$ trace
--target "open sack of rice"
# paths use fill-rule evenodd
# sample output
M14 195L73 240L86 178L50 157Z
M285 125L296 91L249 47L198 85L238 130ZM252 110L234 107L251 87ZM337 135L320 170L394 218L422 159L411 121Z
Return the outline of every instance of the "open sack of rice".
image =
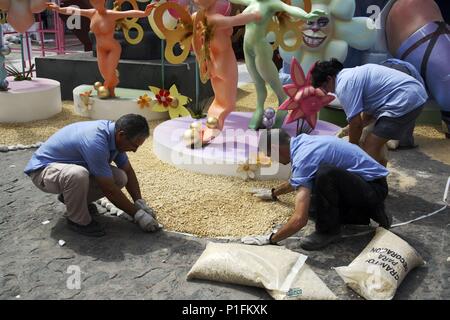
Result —
M209 242L202 254L187 275L188 280L193 279L200 279L265 288L274 299L281 300L313 300L337 299L336 297L315 273L305 263L307 256L276 246L257 246L229 243L215 243Z
M397 289L410 270L420 265L424 265L424 262L415 249L402 239L393 233L383 228L377 228L376 234L372 240L359 255L349 266L335 268L340 277L344 280L346 284L364 298L372 300L389 300L393 298Z

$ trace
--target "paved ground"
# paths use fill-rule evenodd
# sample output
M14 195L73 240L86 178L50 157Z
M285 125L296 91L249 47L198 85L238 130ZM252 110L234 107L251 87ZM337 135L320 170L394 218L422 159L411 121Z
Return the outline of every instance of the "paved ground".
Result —
M45 194L36 189L22 171L32 154L32 150L0 153L0 166L2 170L0 181L0 299L37 299L225 299L271 299L262 289L200 281L185 281L186 274L200 255L209 239L198 239L162 231L155 234L143 234L135 225L119 219L102 216L98 219L106 225L107 236L99 239L86 238L73 233L65 227L64 208L53 195ZM450 261L449 231L450 225L450 208L442 213L425 220L396 229L395 232L416 248L428 264L411 272L398 290L396 299L450 299ZM391 191L386 207L394 216L394 222L405 221L440 208L440 204L446 180L450 173L450 167L430 159L416 150L392 152L392 166L417 182L416 186L404 193L399 176L394 174L390 179ZM349 264L371 239L372 234L342 241L321 252L311 253L302 252L296 240L287 240L286 247L309 255L308 263L340 299L358 299L357 295L347 288L331 267ZM83 273L81 290L67 290L68 267L72 265L78 265ZM66 240L66 245L61 247L57 244L60 239ZM43 220L50 220L50 224L42 225Z

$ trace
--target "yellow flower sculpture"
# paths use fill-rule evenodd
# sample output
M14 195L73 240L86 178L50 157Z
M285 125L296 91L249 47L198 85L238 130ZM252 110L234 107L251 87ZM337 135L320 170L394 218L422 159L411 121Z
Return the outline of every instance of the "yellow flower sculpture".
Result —
M144 96L140 96L137 102L141 109L142 109L146 107L150 107L150 104L152 100L147 94L142 95Z
M169 112L170 117L171 119L181 117L190 116L189 110L185 107L191 100L189 97L181 95L178 91L176 85L172 85L169 91L158 88L157 87L149 86L150 89L156 98L152 111L159 112Z

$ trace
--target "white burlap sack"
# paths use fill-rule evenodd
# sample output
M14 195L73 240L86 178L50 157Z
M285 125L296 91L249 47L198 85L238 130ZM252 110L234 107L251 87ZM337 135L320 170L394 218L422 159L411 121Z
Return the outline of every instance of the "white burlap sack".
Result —
M187 275L187 279L202 279L265 288L273 298L278 300L287 299L303 300L318 299L336 299L336 297L313 271L304 263L307 257L298 253L276 246L257 246L229 243L214 243L210 242L202 254Z
M375 236L355 260L353 260L349 266L335 268L340 277L344 280L346 284L364 298L372 300L389 300L393 298L397 289L409 271L424 263L423 259L419 255L409 244L393 233L383 228L377 228Z

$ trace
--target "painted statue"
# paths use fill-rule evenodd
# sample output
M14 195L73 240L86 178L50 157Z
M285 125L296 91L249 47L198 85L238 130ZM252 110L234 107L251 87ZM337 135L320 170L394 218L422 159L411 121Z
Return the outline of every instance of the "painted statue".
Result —
M117 22L122 19L129 18L140 18L147 17L151 12L155 4L149 4L144 11L136 10L121 11L107 10L105 7L105 0L90 0L90 4L92 5L93 9L80 9L72 7L66 7L62 8L53 3L48 3L48 8L56 11L61 14L68 15L77 14L91 19L90 28L96 37L97 51L97 57L99 69L104 81L103 86L100 82L96 84L96 89L98 90L100 98L115 97L115 89L119 82L119 77L117 69L122 50L120 43L114 37Z
M389 51L394 57L411 63L421 73L430 94L436 101L440 105L444 131L450 140L450 26L446 24L438 5L432 0L392 0L386 6L388 11L385 28L386 34L387 46Z
M313 0L312 9L318 9L323 10L326 14L318 19L307 22L302 33L303 42L299 49L294 52L288 52L281 47L280 53L284 61L283 71L280 76L287 78L286 83L289 79L290 62L293 56L298 60L304 70L309 70L316 61L328 60L332 58L337 58L342 64L347 56L349 46L359 50L365 50L371 48L376 39L376 30L372 25L370 18L364 17L354 17L356 6L355 0ZM294 0L292 5L300 5L302 0Z
M34 18L34 14L42 12L46 9L46 4L49 0L0 0L0 9L8 13L8 23L18 32L23 33L27 31L33 24L35 22Z
M234 26L244 25L251 22L259 20L261 16L257 11L250 13L244 13L233 16L228 16L230 9L229 3L219 0L193 0L200 10L189 17L187 12L178 4L169 2L161 5L153 13L157 30L154 31L158 34L163 34L167 42L166 57L170 63L180 63L187 57L191 43L199 65L201 79L203 83L210 79L214 94L214 99L208 110L207 128L201 128L200 122L195 122L185 134L186 144L192 147L205 146L221 133L227 116L235 109L237 97L238 72L236 59L231 42L231 37ZM163 12L170 9L175 10L180 16L180 23L175 30L166 29L162 22L162 16ZM173 53L173 47L176 42L180 42L185 50L185 53L175 57ZM224 10L224 4L226 4L226 10Z
M270 86L277 96L279 106L285 101L287 97L283 90L282 85L278 76L278 71L272 59L273 53L273 48L266 38L268 27L277 13L286 13L290 16L304 20L313 21L324 15L324 11L315 9L309 13L298 7L291 6L279 0L231 0L232 3L243 5L247 7L242 13L252 13L258 10L262 16L259 21L252 22L247 24L244 37L244 53L247 69L255 84L257 95L256 108L248 128L256 130L263 127L262 123L264 115L264 104L267 97L266 83ZM287 113L286 111L278 111L273 128L280 128Z

